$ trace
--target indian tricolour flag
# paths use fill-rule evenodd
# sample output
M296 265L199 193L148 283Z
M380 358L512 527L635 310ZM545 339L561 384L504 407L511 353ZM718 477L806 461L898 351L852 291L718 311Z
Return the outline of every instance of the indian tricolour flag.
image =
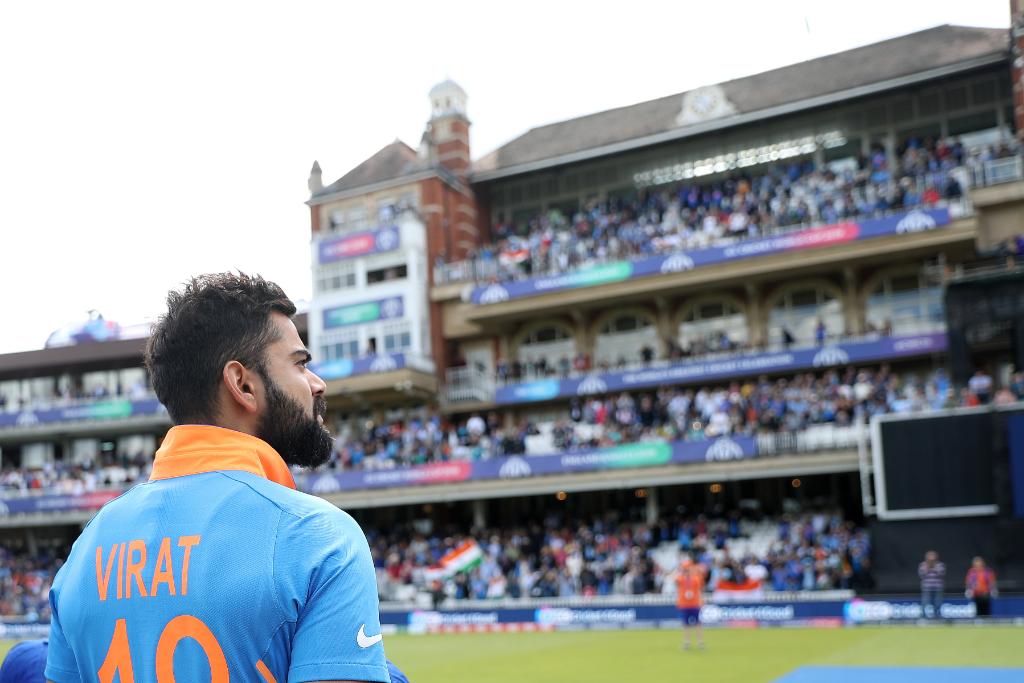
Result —
M452 551L445 555L441 560L441 564L444 569L445 574L450 576L457 573L470 570L479 565L483 557L483 553L479 546L475 540L467 540Z
M755 580L747 579L740 583L736 583L724 581L719 581L715 589L712 594L712 600L717 603L728 602L735 602L758 601L763 599L763 586L761 581Z

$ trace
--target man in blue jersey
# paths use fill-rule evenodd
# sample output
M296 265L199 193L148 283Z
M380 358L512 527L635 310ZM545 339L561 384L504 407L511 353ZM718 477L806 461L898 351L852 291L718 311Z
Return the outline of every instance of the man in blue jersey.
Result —
M327 461L333 444L323 424L325 383L306 367L311 359L291 319L297 309L278 286L257 276L218 274L197 277L168 297L168 310L154 328L146 350L146 363L155 391L174 422L155 457L151 478L106 505L84 530L54 582L50 596L52 618L46 677L56 683L87 681L181 683L348 681L385 682L389 680L379 621L375 575L366 539L352 518L324 500L296 491L288 465L314 467Z

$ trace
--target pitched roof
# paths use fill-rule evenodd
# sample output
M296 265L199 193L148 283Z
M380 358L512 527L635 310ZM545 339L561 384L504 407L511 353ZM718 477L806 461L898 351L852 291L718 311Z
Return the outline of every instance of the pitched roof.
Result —
M741 115L906 77L983 58L1009 56L1009 34L1007 29L998 29L943 25L907 35L719 84L727 99L735 108L735 114ZM669 96L534 128L474 163L474 174L486 176L513 167L562 157L650 136L685 130L691 124L681 125L676 121L682 109L682 92Z
M333 183L314 193L311 198L314 202L317 198L400 178L413 175L429 168L429 164L424 160L420 159L416 151L400 140L396 140L384 147Z

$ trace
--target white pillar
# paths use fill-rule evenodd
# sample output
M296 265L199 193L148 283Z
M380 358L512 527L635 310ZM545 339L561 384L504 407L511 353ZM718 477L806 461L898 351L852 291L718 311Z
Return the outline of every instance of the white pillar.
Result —
M486 513L484 501L480 500L475 500L472 502L473 524L474 529L486 529Z
M28 528L26 531L26 544L30 557L34 557L38 555L38 546L36 537L32 528Z
M652 488L647 489L645 517L646 523L650 526L656 525L659 520L658 488Z

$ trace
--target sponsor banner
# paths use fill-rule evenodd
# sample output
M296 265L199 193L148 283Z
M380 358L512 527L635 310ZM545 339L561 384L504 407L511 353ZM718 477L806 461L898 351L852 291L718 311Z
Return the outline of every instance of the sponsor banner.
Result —
M465 627L531 623L562 629L628 627L639 624L655 624L678 625L679 613L673 604L631 605L623 603L597 606L545 607L534 609L507 608L412 611L381 609L381 623L423 631ZM874 623L905 619L920 619L920 601L905 596L888 600L817 601L755 602L724 604L710 603L701 608L702 623L712 626L782 626L805 625L834 626L838 624ZM1024 598L1000 598L992 600L993 618L1024 618ZM975 619L974 604L964 598L943 602L942 616L950 621Z
M19 640L39 638L44 638L49 635L50 623L47 622L0 621L0 639Z
M555 608L546 607L535 610L534 621L540 624L559 626L564 626L584 624L629 624L637 622L637 608L633 607L627 608Z
M729 245L651 257L633 261L622 261L592 266L571 273L475 287L471 295L471 303L485 305L556 291L607 284L634 278L679 272L746 258L831 246L877 237L926 231L950 225L951 219L948 208L918 209L888 217L841 223L798 231L778 236L748 240Z
M374 356L367 356L354 359L340 359L313 364L309 367L312 371L324 380L333 380L358 375L389 372L407 367L404 354L382 354Z
M857 598L844 604L843 617L847 623L884 623L896 621L915 621L932 615L926 615L919 599L904 598L882 599L861 599ZM940 617L947 620L971 620L977 617L976 605L971 601L963 598L944 600L940 606ZM1018 597L1001 598L992 599L992 616L999 618L1017 618L1024 617L1024 598Z
M400 231L395 225L375 230L348 234L325 240L319 243L318 250L319 264L325 264L371 254L388 252L400 248Z
M535 402L575 396L595 395L632 389L650 388L668 384L698 383L744 377L764 373L793 371L884 360L905 356L923 355L944 351L947 347L947 335L943 332L917 335L889 337L768 353L752 353L708 360L686 361L662 367L610 373L596 373L583 377L568 379L546 379L501 387L495 391L495 403L502 405Z
M451 461L418 466L383 470L332 472L308 475L300 484L302 490L321 495L344 491L447 483L477 480L523 478L573 472L585 472L611 469L640 468L671 464L741 460L756 457L756 441L751 437L720 437L714 440L703 441L649 442L552 455L499 457L481 461Z
M535 624L556 629L603 628L627 628L637 625L679 626L679 611L673 604L633 605L624 603L590 606L523 608L482 608L423 610L391 609L382 604L380 619L382 627L391 631L399 626L414 632L445 631L500 631L503 624L514 625ZM912 605L921 606L914 598L904 596L887 600L818 601L762 602L723 605L706 603L700 614L703 623L710 626L792 626L796 625L831 626L844 622L849 624L890 621L894 619L914 619ZM48 623L0 621L0 637L17 638L46 635ZM999 597L992 600L993 618L1024 618L1024 597ZM974 619L973 604L963 598L943 602L944 617L951 620ZM870 620L848 618L848 606L853 604L870 605L859 608L862 614L880 617ZM900 606L886 613L880 604Z
M78 495L30 495L15 497L0 497L0 517L9 515L97 510L105 504L123 493L121 490L92 492Z
M0 428L15 427L31 427L42 424L65 422L112 420L134 417L163 415L166 411L156 398L136 400L120 399L103 400L66 407L35 410L27 410L17 413L0 413Z
M401 318L404 314L404 302L402 297L398 296L378 300L329 308L323 311L323 329L329 329L363 323Z

